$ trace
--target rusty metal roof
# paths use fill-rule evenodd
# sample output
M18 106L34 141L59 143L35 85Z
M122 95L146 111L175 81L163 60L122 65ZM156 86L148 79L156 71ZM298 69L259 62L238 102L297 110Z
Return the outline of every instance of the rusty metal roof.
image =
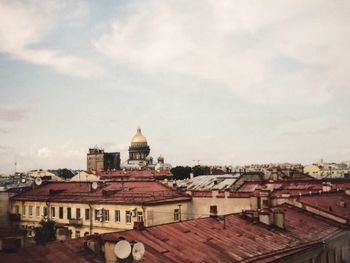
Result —
M120 181L100 182L97 190L92 190L90 182L50 182L26 192L13 197L12 200L39 201L64 202L84 203L84 202L107 203L128 203L132 204L145 203L155 203L179 201L187 201L192 199L183 193L154 180L149 181Z
M324 193L317 195L305 196L299 197L299 201L304 204L325 212L345 219L350 220L350 196L342 192L333 192L329 193Z
M122 177L132 177L136 178L143 177L149 178L158 177L171 177L172 175L171 171L168 169L164 169L154 170L149 169L145 170L123 170L107 171L99 172L98 175L101 176L101 179L108 179Z
M322 218L307 214L299 209L284 205L277 209L283 209L286 219L286 228L285 230L274 227L269 227L260 223L254 223L244 218L240 214L228 215L224 219L206 218L156 226L147 228L142 231L133 230L115 233L110 233L101 235L102 239L106 241L116 241L121 237L125 238L129 241L134 240L144 243L146 250L144 258L144 262L257 262L263 262L268 258L279 258L315 243L319 242L343 231L341 228Z
M45 245L37 245L33 247L18 249L12 253L5 252L0 252L0 261L3 263L64 263L72 262L79 263L100 263L104 262L104 259L96 255L86 248L85 248L84 244L85 238L81 238L79 239L75 239L64 241L57 241L49 243Z

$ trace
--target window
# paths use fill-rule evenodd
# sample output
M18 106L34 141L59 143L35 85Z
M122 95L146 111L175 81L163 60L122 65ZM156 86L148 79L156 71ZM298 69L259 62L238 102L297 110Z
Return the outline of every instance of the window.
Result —
M63 207L59 207L59 218L62 219L63 219L64 216Z
M102 212L103 217L103 221L109 221L109 210L107 209L103 209Z
M126 211L126 223L129 224L131 223L131 219L132 213L131 211Z
M263 206L268 207L269 205L269 200L265 199L264 201L263 199Z
M43 215L46 216L48 215L48 208L47 207L43 207Z
M22 215L26 215L26 206L22 206Z
M85 220L89 220L90 218L90 209L85 209Z
M85 237L89 236L89 232L85 232L84 234L84 238Z
M55 218L55 207L51 207L51 217L54 218Z
M80 231L76 231L75 233L75 237L78 238L80 238Z
M180 209L174 209L174 221L180 221L181 217L180 219Z
M120 220L120 210L115 210L115 222L118 222L119 224Z
M17 204L15 207L15 213L18 214L19 214L19 206Z
M98 221L99 221L99 220L102 216L102 210L100 210L96 209L95 212L95 220Z
M39 217L40 215L40 207L38 206L36 206L36 216Z
M137 221L139 222L143 222L144 221L143 218L143 212L137 212Z
M69 206L67 209L67 219L71 219L71 209Z
M76 219L80 219L81 218L80 209L81 208L76 208Z
M29 216L31 217L33 214L33 206L29 206Z

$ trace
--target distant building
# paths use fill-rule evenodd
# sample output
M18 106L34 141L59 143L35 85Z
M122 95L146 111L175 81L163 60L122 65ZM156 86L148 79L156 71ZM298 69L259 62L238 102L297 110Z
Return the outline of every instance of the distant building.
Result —
M118 152L114 152L108 153L103 150L96 147L95 148L91 148L89 149L89 153L87 155L87 171L90 172L99 172L116 169L116 170L120 169L120 153Z
M304 173L305 173L317 179L330 178L341 178L346 177L349 173L350 175L350 163L349 161L340 163L328 163L321 160L321 161L308 165L304 166Z
M169 163L165 163L163 155L160 155L157 159L157 163L153 163L153 158L150 154L150 147L145 136L141 133L141 128L138 128L136 134L132 137L131 142L129 148L129 157L126 163L121 165L122 168L128 170L146 169L165 170L169 170L173 167Z

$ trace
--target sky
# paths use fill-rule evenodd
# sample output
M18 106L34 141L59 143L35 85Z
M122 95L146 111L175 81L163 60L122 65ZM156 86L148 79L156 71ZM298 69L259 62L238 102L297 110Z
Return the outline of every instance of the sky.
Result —
M86 153L90 147L99 146L108 151L120 151L123 163L128 157L127 152L130 141L139 125L147 139L154 159L161 154L171 165L193 165L197 163L214 165L283 162L312 163L321 159L338 162L350 159L350 88L350 1L334 1L312 0L299 1L203 0L113 0L90 1L58 0L34 1L0 0L0 173L13 173L17 162L17 171L63 168L86 169Z

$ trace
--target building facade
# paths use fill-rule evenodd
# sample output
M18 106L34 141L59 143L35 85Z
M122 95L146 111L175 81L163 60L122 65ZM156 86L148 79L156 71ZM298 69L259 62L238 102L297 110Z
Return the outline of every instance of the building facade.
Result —
M47 183L30 191L23 193L11 198L10 213L17 221L19 225L28 230L29 234L39 223L43 219L48 218L54 220L58 225L63 226L72 233L72 237L120 231L133 228L135 222L141 222L145 226L151 226L165 223L174 222L191 218L191 198L159 183L155 181L116 181L105 183L73 182Z
M87 171L96 173L111 170L119 170L120 168L120 153L118 152L114 152L108 153L103 150L96 147L95 148L91 148L89 149L89 153L87 155Z

